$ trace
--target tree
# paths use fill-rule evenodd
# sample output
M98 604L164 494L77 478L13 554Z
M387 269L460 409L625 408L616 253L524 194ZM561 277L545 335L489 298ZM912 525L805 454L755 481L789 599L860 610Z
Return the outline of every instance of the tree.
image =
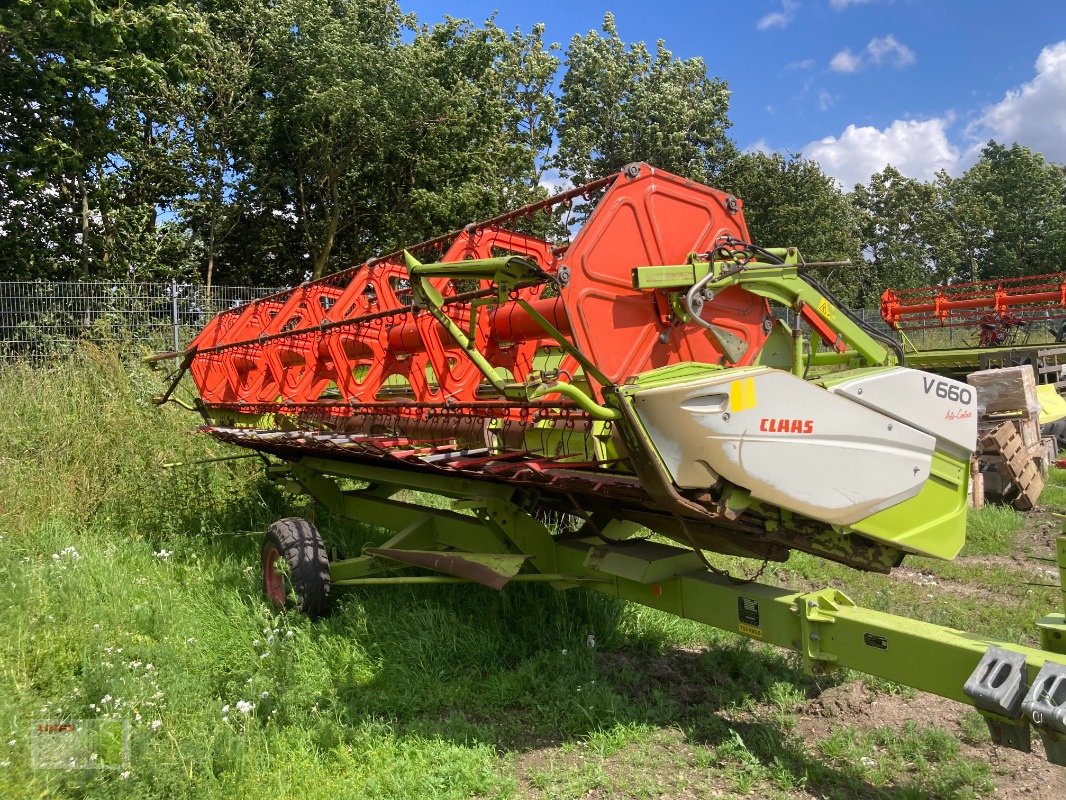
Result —
M943 190L946 217L951 220L951 240L939 251L944 272L960 279L993 278L1058 271L1066 261L1066 175L1062 166L1047 163L1042 156L1016 143L1009 147L992 141L983 149L977 163L956 180L940 175L937 182Z
M103 0L46 0L9 4L0 11L0 105L0 152L3 156L0 183L6 210L5 230L13 233L0 237L0 262L9 276L85 276L98 273L127 274L145 264L158 269L160 256L175 257L174 242L183 235L179 228L157 225L156 211L178 190L168 151L173 140L156 124L175 95L170 88L180 82L190 67L197 29L195 13L177 0L142 0L133 4Z
M261 10L264 32L258 37L249 80L251 97L243 139L234 143L233 160L239 166L230 195L232 233L220 247L217 264L223 276L244 281L298 280L348 266L376 253L409 244L540 196L537 154L544 149L544 129L552 123L553 104L531 96L544 88L554 60L544 49L541 33L507 35L490 21L481 26L452 18L433 26L419 26L391 0L315 2L308 0L278 0Z
M751 152L742 154L727 165L717 183L718 187L741 198L746 221L754 243L764 246L797 246L807 261L851 260L852 267L832 269L826 276L826 284L847 303L865 300L862 290L867 267L861 256L856 214L846 195L842 193L833 179L822 172L817 163L800 156Z
M866 307L873 305L885 288L903 288L928 285L940 277L936 261L937 253L942 251L948 239L949 222L937 185L905 177L891 165L872 176L868 185L858 184L852 194L852 200L859 214L863 253L869 270L862 292Z
M561 120L558 132L558 148L552 164L576 184L613 172L630 162L643 161L698 181L711 182L736 152L727 136L729 91L725 82L709 77L702 58L676 59L660 40L653 55L642 42L627 46L619 37L612 13L604 15L603 35L594 31L572 38L566 54L566 70L561 81Z

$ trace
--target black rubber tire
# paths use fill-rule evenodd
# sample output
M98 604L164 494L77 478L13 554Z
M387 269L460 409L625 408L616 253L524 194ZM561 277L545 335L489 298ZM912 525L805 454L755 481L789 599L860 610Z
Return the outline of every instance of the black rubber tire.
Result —
M267 527L261 551L264 593L275 605L279 605L277 597L272 596L268 587L267 560L268 554L274 551L287 563L289 570L283 607L293 608L312 618L318 618L328 613L330 605L330 571L327 551L322 538L315 525L302 518L292 517L278 520ZM296 594L296 603L292 601L291 592Z

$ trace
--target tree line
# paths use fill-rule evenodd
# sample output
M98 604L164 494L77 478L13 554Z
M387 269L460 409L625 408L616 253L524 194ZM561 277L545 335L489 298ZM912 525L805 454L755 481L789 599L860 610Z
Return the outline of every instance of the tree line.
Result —
M387 0L15 0L0 11L0 279L183 279L218 284L290 285L546 196L555 179L579 184L639 159L741 196L753 238L760 245L797 245L809 260L852 260L827 276L832 287L850 304L873 306L883 288L1054 271L1066 265L1066 173L1023 146L989 142L973 166L958 178L942 173L930 182L909 179L890 167L847 192L804 156L740 152L729 136L729 88L700 58L678 59L664 45L623 42L609 13L600 30L576 36L564 47L546 40L542 25L526 32L454 18L426 25Z

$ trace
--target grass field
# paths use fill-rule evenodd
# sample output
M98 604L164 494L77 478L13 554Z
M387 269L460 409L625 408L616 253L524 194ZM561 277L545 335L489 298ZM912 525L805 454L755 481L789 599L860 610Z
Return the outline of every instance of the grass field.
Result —
M475 586L390 588L340 594L334 615L318 623L272 613L261 598L256 560L262 530L269 521L302 509L263 481L250 460L166 470L164 464L222 454L207 438L190 434L196 418L172 406L157 410L149 401L159 377L121 364L107 352L86 350L77 361L44 370L0 367L0 698L0 798L98 798L421 797L642 797L918 798L1066 796L1060 776L1042 758L991 747L979 716L957 704L853 674L807 679L783 651L589 593L520 585L501 594ZM860 603L1019 642L1035 642L1033 620L1062 601L1056 589L1026 584L1053 582L1046 563L1023 558L1049 555L1058 522L1048 512L1066 509L1066 473L1055 473L1038 512L1028 516L993 507L972 515L968 549L952 564L914 558L890 577L866 575L798 554L765 578L789 587L837 585ZM132 729L129 765L123 770L44 771L31 768L31 720L126 718ZM373 539L374 531L349 530L349 537Z

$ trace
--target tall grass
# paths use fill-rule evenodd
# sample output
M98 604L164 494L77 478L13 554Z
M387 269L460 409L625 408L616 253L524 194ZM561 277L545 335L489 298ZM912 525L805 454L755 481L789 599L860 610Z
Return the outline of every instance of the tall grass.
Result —
M762 703L789 708L813 686L777 651L643 608L618 603L589 592L558 593L546 587L517 586L502 594L479 587L400 587L340 593L335 614L313 625L298 616L276 616L261 599L257 562L260 533L269 521L302 508L263 480L254 460L166 469L163 464L223 454L207 437L192 434L198 420L181 409L151 405L160 377L92 348L47 369L0 367L0 797L172 798L319 797L413 798L510 797L520 790L510 759L535 748L589 746L612 752L646 737L648 729L680 730L711 765L739 738L722 713L741 709L746 756L735 785L772 779L834 797L862 794L862 782L819 763L819 757L754 711ZM132 726L132 753L126 770L43 771L30 766L31 720L123 718ZM660 653L695 644L716 646L664 663Z
M334 616L314 627L298 617L276 617L261 599L256 559L261 532L269 521L292 511L294 501L264 482L254 460L166 469L164 464L220 455L223 451L195 431L197 417L178 408L153 406L160 376L125 364L107 350L87 348L78 357L41 370L9 365L0 371L0 615L8 634L0 638L0 798L63 795L101 797L253 797L297 791L301 797L453 797L510 795L514 781L498 769L497 742L580 734L635 717L669 718L673 706L635 706L607 684L597 685L590 633L604 645L623 635L653 651L672 636L697 638L707 633L686 622L659 630L656 617L588 593L559 594L543 587L519 587L506 596L476 587L389 590L341 596ZM31 719L125 718L132 723L132 758L127 772L45 772L29 765Z

